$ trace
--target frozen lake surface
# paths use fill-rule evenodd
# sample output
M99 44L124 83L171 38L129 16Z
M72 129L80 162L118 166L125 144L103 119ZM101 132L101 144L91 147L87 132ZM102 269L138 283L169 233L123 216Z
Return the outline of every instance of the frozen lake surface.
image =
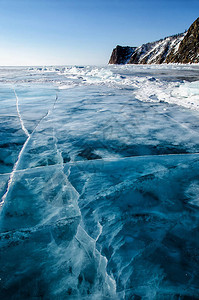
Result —
M0 68L0 186L1 208L0 225L1 229L0 242L0 298L4 300L43 299L63 300L68 299L161 299L199 299L199 65L162 65L158 66L58 67L36 68Z

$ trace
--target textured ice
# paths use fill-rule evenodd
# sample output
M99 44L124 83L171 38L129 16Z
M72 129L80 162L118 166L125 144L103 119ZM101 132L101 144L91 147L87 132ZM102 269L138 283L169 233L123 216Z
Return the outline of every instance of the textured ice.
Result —
M1 199L0 236L0 299L100 299L199 299L199 230L199 133L198 90L199 69L196 65L190 66L172 65L168 66L49 67L29 68L0 68L1 107L0 114L0 195Z

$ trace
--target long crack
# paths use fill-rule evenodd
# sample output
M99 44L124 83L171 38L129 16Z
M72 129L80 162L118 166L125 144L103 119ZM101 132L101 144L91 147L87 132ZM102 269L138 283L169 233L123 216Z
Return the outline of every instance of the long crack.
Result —
M16 108L18 116L20 121L21 127L27 137L27 138L21 149L16 162L15 163L12 171L9 178L6 191L2 197L2 201L0 203L0 208L2 207L5 202L7 196L10 190L13 180L14 176L16 172L22 156L26 147L32 136L40 124L52 111L55 107L56 104L58 100L58 96L57 94L54 102L52 108L48 110L46 114L41 118L35 127L31 134L30 135L24 124L23 119L20 112L19 105L19 99L14 88L13 89L16 99Z

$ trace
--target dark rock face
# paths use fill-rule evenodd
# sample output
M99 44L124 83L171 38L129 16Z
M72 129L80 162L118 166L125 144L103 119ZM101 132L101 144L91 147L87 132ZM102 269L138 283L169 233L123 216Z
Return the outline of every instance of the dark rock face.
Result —
M113 51L110 59L109 64L151 64L174 63L199 63L199 17L190 27L186 33L170 36L155 42L144 44L139 47L127 47L117 46Z
M113 51L110 60L109 59L109 64L126 64L127 62L130 58L134 51L135 51L136 47L124 47L117 45L115 49Z
M198 63L199 61L199 18L197 18L197 19L190 27L187 33L182 41L179 46L177 53L171 53L167 58L166 62L169 63Z

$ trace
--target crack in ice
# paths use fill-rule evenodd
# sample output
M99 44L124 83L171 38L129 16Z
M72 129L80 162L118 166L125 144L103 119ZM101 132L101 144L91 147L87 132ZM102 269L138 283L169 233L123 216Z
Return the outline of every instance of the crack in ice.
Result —
M23 146L18 156L17 160L14 165L12 172L11 172L7 187L7 189L5 193L2 197L2 200L0 204L0 206L1 208L4 203L11 186L15 172L19 163L21 156L27 144L30 139L31 136L25 126L22 118L21 115L19 107L19 100L17 95L15 89L13 89L16 99L16 108L18 116L20 121L21 127L27 137L28 137L23 145Z
M20 161L22 155L30 139L40 124L52 111L55 107L56 104L58 100L58 95L56 95L56 98L53 104L53 105L52 109L49 109L45 115L41 118L35 127L31 134L30 135L24 124L23 118L22 118L19 107L19 99L16 92L14 88L13 89L16 99L16 108L18 116L20 121L21 127L27 137L27 138L20 151L16 162L15 163L12 171L10 174L10 178L9 178L7 187L6 191L2 197L2 201L0 203L0 208L2 207L5 202L7 196L10 190L11 184L12 186L13 179Z
M112 157L101 159L90 160L80 161L72 161L65 163L63 163L63 166L67 165L68 166L74 166L80 164L91 164L94 162L104 162L102 163L116 162L120 160L134 159L138 159L155 157L159 157L176 156L174 157L181 156L190 156L194 155L198 156L199 154L199 152L192 152L188 153L180 153L174 154L176 153L169 154L145 155L141 155L124 157L120 157L118 158ZM18 173L26 172L31 171L38 170L46 168L55 168L61 165L59 164L61 163L55 163L57 164L51 165L39 166L17 170L15 171ZM0 173L0 176L7 176L11 174L12 173Z
M166 113L164 113L164 115L175 123L179 125L178 126L189 131L190 132L195 133L193 134L197 133L198 135L198 132L197 131L192 129L192 128L189 127L184 124L181 123L170 116Z
M30 135L24 124L20 111L19 106L19 100L17 95L15 89L13 89L16 99L16 107L18 116L20 121L21 127L25 134L29 137L30 137Z
M110 275L107 272L107 268L108 260L106 256L102 255L100 251L96 248L96 245L97 239L92 238L83 227L79 224L77 232L75 238L77 241L85 251L90 261L92 261L92 257L96 258L96 256L97 253L99 255L100 259L99 263L101 263L101 259L104 259L105 261L105 280L107 283L110 290L112 287L112 291L116 296L116 282L114 278ZM91 254L91 256L84 245L85 244L81 241L82 235L83 234L85 234L86 237L93 242L93 250ZM96 254L95 255L95 250L96 252ZM80 235L80 237L77 236ZM82 229L82 233L81 232ZM108 283L107 281L108 279Z

